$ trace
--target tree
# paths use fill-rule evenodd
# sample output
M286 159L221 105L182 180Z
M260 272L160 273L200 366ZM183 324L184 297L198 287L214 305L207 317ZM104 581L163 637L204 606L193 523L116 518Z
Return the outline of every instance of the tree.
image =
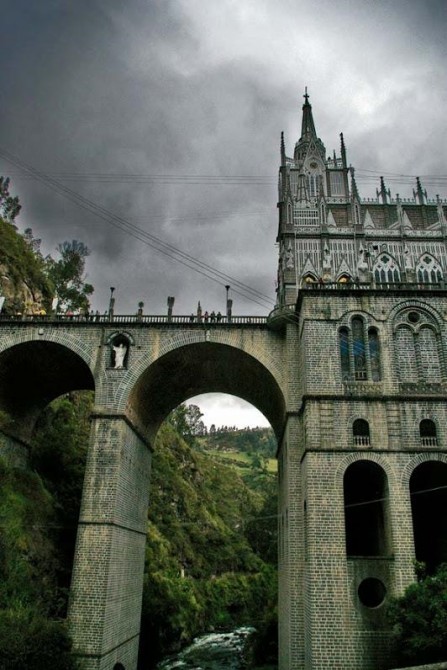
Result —
M92 285L85 282L84 270L85 268L85 260L90 252L86 245L76 240L66 241L58 245L57 250L60 255L60 259L56 261L49 256L46 260L47 264L47 273L55 288L56 294L62 307L66 309L76 311L76 310L87 311L89 308L89 296L93 293L94 289Z
M194 443L196 437L206 434L206 427L202 420L203 414L198 406L192 404L190 405L182 404L172 411L168 419L168 421L190 446Z
M388 611L389 619L392 625L397 654L404 665L428 664L447 660L447 564L443 563L433 576L424 576L417 582L409 586L402 597L394 600L390 603Z
M21 208L18 197L11 196L9 191L10 179L0 176L0 217L9 223L13 222L15 218L19 213Z

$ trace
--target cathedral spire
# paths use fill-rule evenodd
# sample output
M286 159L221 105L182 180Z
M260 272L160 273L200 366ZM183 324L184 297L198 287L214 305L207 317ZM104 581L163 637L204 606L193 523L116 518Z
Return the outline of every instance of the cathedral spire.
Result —
M427 200L427 191L423 189L419 177L416 177L416 192L413 188L413 195L415 199L417 199L418 203L421 205L425 204Z
M381 176L380 179L380 191L376 189L376 196L377 198L381 197L383 205L388 203L388 199L391 199L391 193L389 189L386 189L385 182L383 176Z
M280 151L281 159L281 166L285 166L286 162L285 144L284 139L284 133L282 130L281 135Z
M310 147L315 151L324 162L325 158L325 147L317 135L313 118L312 107L309 101L309 96L306 86L304 96L304 103L302 107L302 116L301 137L295 146L294 159L296 161L304 161Z
M306 85L304 97L305 101L302 108L303 115L302 116L302 120L301 141L309 141L312 139L317 139L315 127L313 119L311 103L310 105L309 100L309 96L307 92L307 87Z
M350 169L351 177L351 192L353 199L360 200L360 199L355 178L355 170L351 165Z
M341 151L341 155L343 167L344 169L345 167L346 170L347 166L346 147L345 146L343 133L340 133Z

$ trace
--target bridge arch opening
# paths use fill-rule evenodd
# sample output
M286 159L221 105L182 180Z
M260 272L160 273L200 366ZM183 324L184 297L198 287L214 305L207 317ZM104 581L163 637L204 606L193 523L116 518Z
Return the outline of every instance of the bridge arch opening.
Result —
M281 436L285 414L285 401L278 383L271 372L261 363L251 355L235 347L219 343L209 342L201 342L180 347L160 357L141 374L130 394L126 413L148 436L153 441L161 424L171 411L183 402L205 393L226 393L240 398L250 403L264 415L272 427L278 440Z
M347 469L344 476L345 526L346 536L346 552L348 557L388 556L391 551L389 531L388 488L386 473L378 464L367 460L358 460L350 465Z
M91 370L81 356L68 347L54 342L42 340L34 340L15 345L3 351L0 355L0 408L8 417L8 432L25 441L29 439L39 414L52 400L68 392L78 390L94 390L94 380Z

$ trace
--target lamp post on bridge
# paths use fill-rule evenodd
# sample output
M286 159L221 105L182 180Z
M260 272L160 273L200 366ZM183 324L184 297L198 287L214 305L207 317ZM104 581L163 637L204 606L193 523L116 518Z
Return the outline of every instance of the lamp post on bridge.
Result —
M115 300L114 295L115 287L110 287L110 291L109 310L109 319L113 321L114 308Z
M172 317L174 303L175 301L175 297L168 297L167 301L168 309L168 321L171 321Z
M229 294L230 285L226 285L225 287L226 291L226 311L227 321L231 323L232 311L232 306L233 302L229 297L228 298Z

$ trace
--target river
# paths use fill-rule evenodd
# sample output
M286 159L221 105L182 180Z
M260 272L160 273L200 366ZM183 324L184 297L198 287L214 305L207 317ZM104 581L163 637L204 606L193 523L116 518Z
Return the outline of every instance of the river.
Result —
M201 636L195 639L192 644L185 648L176 655L169 658L158 664L157 670L240 670L246 667L244 652L248 639L255 629L250 627L242 627L226 633L212 633Z

